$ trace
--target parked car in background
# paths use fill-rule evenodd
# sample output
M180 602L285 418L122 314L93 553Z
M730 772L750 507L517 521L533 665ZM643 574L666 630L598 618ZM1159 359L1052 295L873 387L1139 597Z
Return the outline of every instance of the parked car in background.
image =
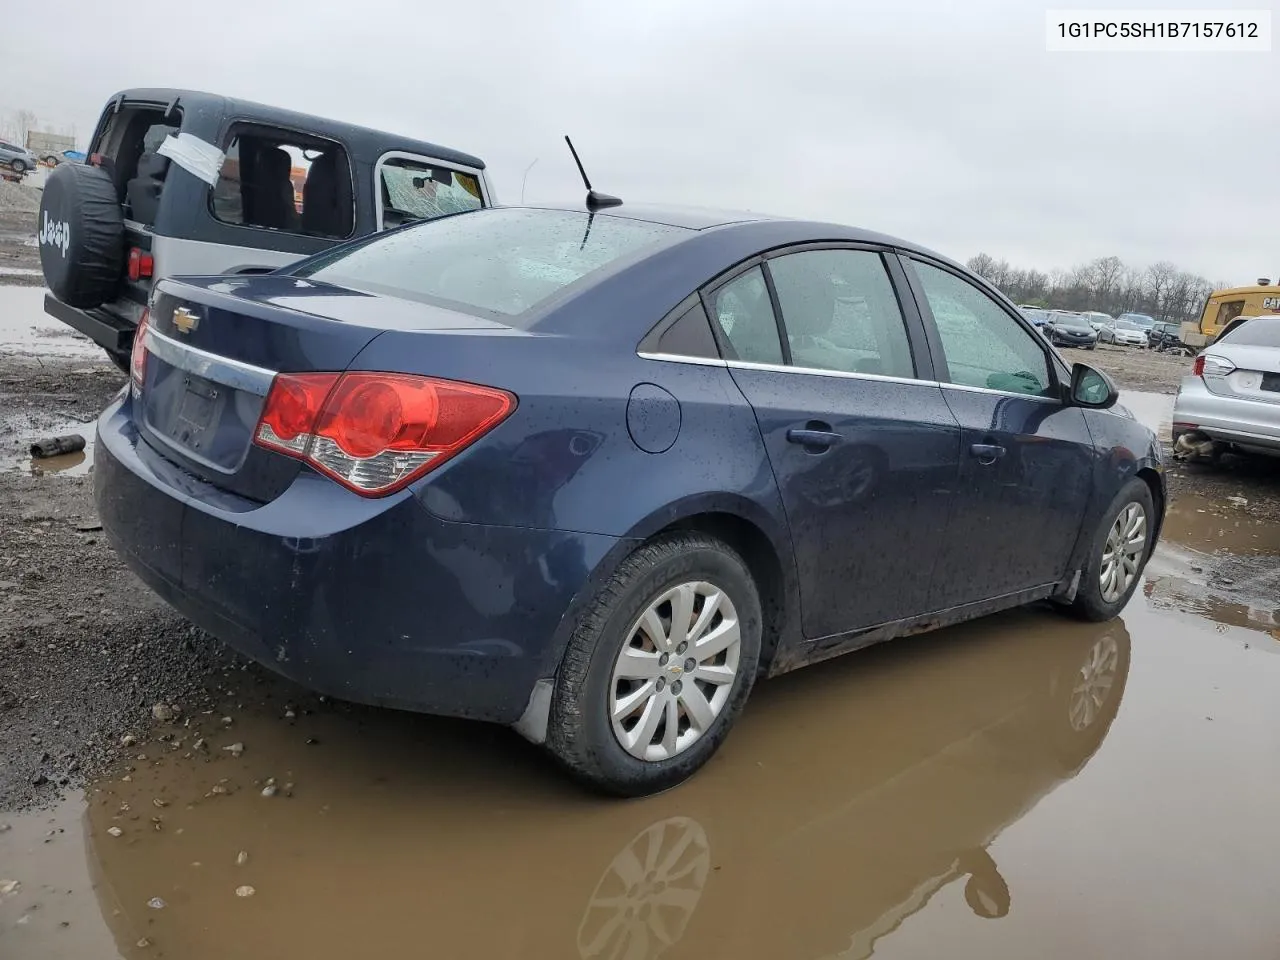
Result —
M1152 316L1136 313L1125 313L1118 316L1116 319L1125 321L1133 324L1139 327L1145 331L1150 329L1156 322Z
M1098 332L1098 341L1119 345L1133 345L1145 347L1147 343L1146 331L1134 324L1124 320L1116 319L1102 325Z
M1100 333L1103 326L1108 325L1114 322L1114 318L1110 315L1102 312L1094 311L1084 311L1081 314L1090 324L1096 333Z
M1042 326L1046 321L1049 311L1045 309L1041 308L1023 305L1019 307L1024 316L1037 328Z
M1172 431L1175 449L1194 450L1212 456L1228 448L1280 457L1280 316L1256 316L1227 331L1196 357L1191 374L1183 379L1174 404Z
M1051 343L1058 346L1095 349L1098 337L1089 321L1081 314L1064 311L1051 311L1043 327L1044 334Z
M166 89L134 89L115 94L104 109L89 148L91 163L63 163L51 170L41 198L39 248L46 285L45 311L98 343L121 369L127 370L131 342L155 283L164 276L265 273L341 243L410 222L478 209L494 203L483 160L447 147L306 114L195 91Z
M620 795L652 794L690 777L722 743L760 674L775 674L860 647L1048 597L1093 621L1115 617L1131 596L1160 530L1166 497L1159 440L1122 407L1110 379L1086 364L1067 365L1005 297L963 267L905 241L830 224L587 201L586 206L498 208L435 220L342 247L271 275L161 280L132 351L130 382L99 418L94 473L96 505L108 539L137 575L188 617L251 657L312 687L350 699L513 725L589 784Z
M23 147L8 141L0 140L0 166L4 166L19 174L23 174L35 169L38 161L32 153Z
M1185 346L1180 338L1181 328L1180 324L1169 322L1156 322L1146 333L1148 347L1159 352L1164 352L1171 349L1179 349Z

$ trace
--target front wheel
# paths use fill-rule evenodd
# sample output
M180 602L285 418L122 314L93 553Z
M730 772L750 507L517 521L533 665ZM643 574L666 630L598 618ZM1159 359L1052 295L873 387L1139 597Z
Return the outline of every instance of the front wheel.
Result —
M1094 535L1088 559L1083 569L1076 597L1071 606L1072 612L1083 619L1098 622L1109 620L1118 615L1135 591L1151 551L1156 520L1151 490L1144 481L1135 477L1127 482L1115 498Z
M604 792L622 796L644 796L673 787L695 773L718 749L744 704L754 682L760 654L762 622L759 594L747 565L733 549L719 540L697 533L679 533L644 544L628 557L579 618L556 681L546 743L551 752L579 779Z
M13 171L19 174L23 174L27 168L25 161L20 158L15 158L10 162L10 166Z

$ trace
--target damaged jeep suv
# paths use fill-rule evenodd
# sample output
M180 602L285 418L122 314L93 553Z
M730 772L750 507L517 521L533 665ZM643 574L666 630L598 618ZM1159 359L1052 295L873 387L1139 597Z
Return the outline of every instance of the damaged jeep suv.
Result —
M404 224L487 207L494 202L481 159L446 147L321 118L194 91L135 88L112 97L97 126L86 162L59 165L49 174L40 209L37 237L48 293L44 310L99 343L119 367L126 371L133 337L155 282L166 276L266 273L343 242Z

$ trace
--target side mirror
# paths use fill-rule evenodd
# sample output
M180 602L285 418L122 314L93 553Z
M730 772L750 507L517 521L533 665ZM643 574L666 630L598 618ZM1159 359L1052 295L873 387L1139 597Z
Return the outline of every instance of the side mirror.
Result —
M1113 381L1104 373L1084 363L1075 363L1072 368L1070 388L1070 404L1077 406L1098 409L1105 409L1114 405L1118 400L1119 392Z

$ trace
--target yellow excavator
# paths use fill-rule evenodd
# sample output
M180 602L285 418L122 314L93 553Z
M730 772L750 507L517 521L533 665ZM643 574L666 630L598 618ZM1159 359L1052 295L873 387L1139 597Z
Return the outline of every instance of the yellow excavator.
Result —
M1186 346L1196 349L1202 348L1212 343L1227 330L1236 319L1275 314L1280 316L1280 286L1273 285L1268 278L1260 278L1256 285L1227 288L1213 291L1207 300L1199 321L1187 321L1182 324L1181 339Z

